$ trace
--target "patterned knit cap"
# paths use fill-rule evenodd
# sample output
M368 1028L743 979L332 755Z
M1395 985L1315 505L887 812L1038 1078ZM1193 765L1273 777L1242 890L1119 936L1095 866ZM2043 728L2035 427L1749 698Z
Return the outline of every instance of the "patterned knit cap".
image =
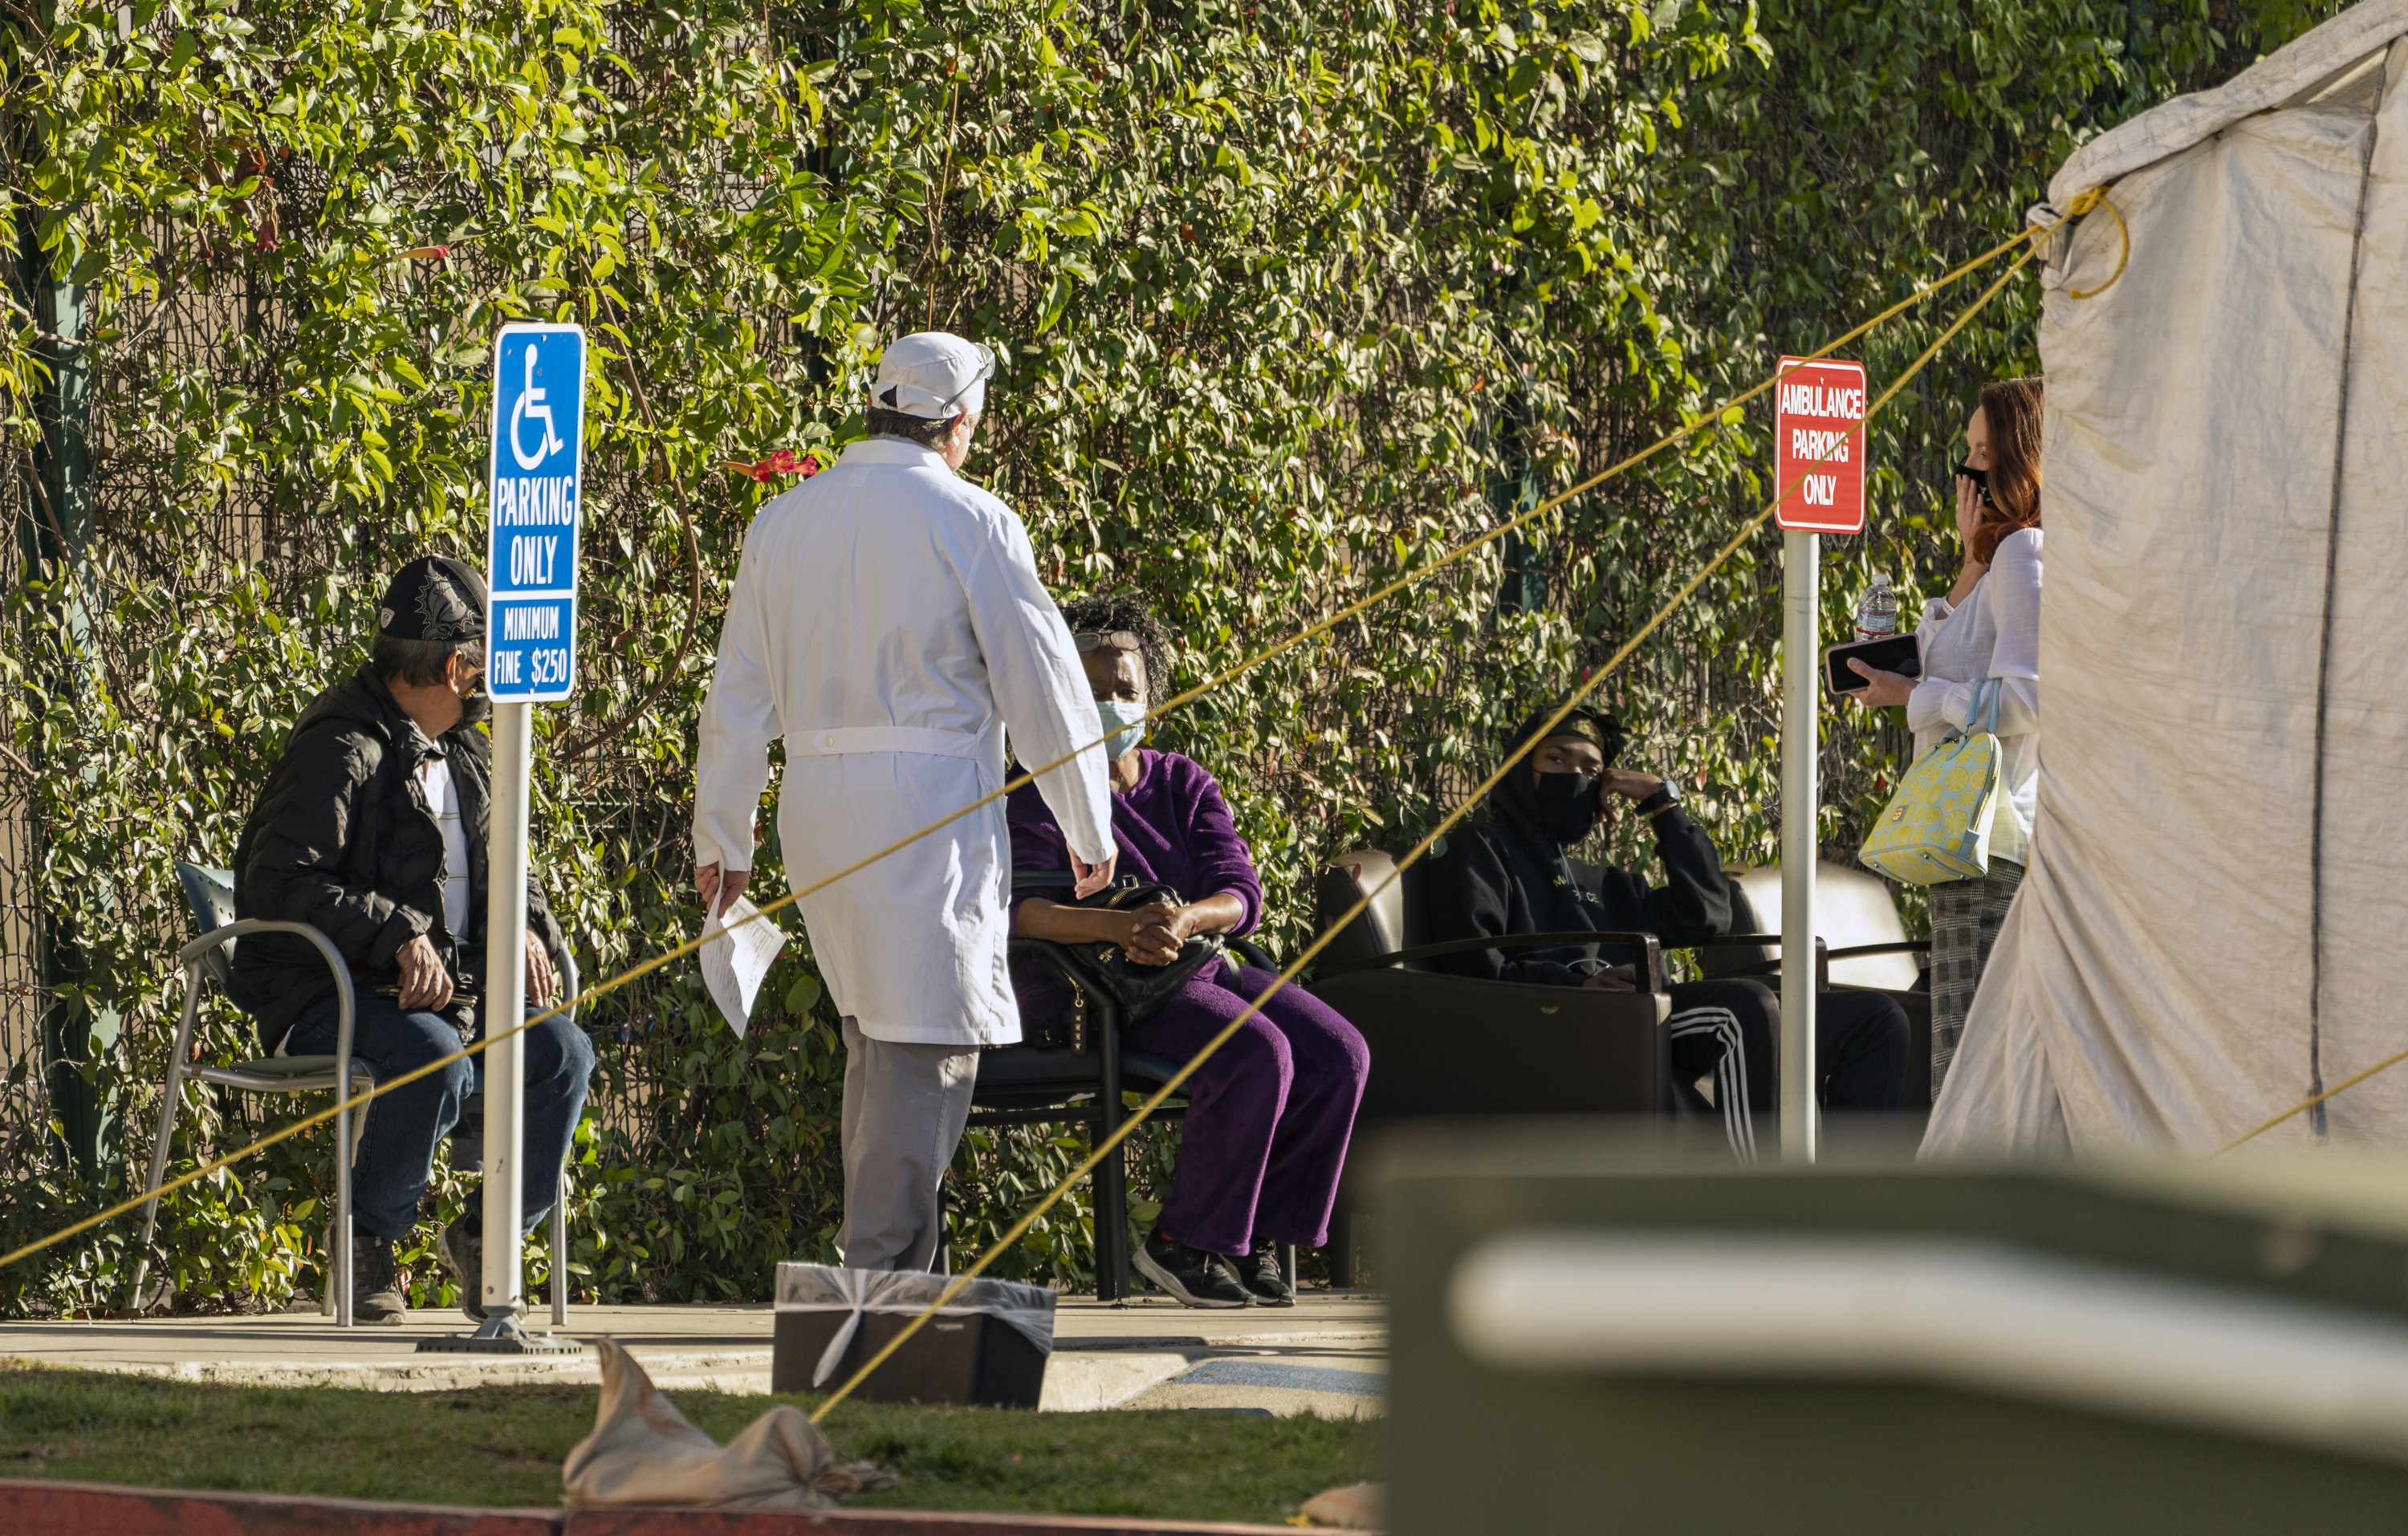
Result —
M407 564L393 577L379 610L380 635L397 639L448 641L483 640L487 632L488 591L485 581L473 568L453 557L429 554Z

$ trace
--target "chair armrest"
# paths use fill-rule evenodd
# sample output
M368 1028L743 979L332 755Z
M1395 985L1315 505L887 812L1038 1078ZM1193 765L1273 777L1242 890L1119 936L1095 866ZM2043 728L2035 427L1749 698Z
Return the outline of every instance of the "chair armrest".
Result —
M1251 966L1276 973L1283 969L1281 965L1268 951L1248 939L1231 936L1225 939L1226 947L1240 954Z
M1830 952L1822 938L1815 939L1815 990L1819 992L1829 989L1828 967L1831 960L1852 955L1889 952L1902 946L1893 945L1868 946L1841 952ZM1724 936L1673 947L1695 950L1721 947L1749 947L1778 946L1784 941L1781 935L1747 934ZM1718 979L1744 979L1777 974L1783 964L1778 958L1739 970L1727 972Z
M1079 976L1077 963L1066 946L1054 940L1025 937L1013 937L1008 942L1008 959L1031 959L1038 962L1057 979L1077 991L1084 992L1087 988Z
M1411 962L1455 954L1572 944L1611 944L1641 949L1647 992L1665 991L1660 940L1651 933L1619 930L1572 930L1549 933L1499 935L1436 942L1412 947L1316 971L1316 983L1360 969L1391 968Z
M1931 949L1930 940L1892 941L1868 945L1851 946L1828 952L1828 959L1833 961L1870 955L1904 953L1928 954Z
M275 932L294 934L308 940L326 960L336 984L339 1004L337 1053L338 1081L349 1082L356 1007L352 979L346 961L326 936L311 925L276 920L242 919L213 930L187 943L179 953L179 965L192 976L194 964L204 955L230 940L253 934Z
M265 919L242 919L207 933L184 945L178 954L179 968L187 968L206 954L231 940L255 933L277 932L295 934L309 940L327 960L330 966L347 977L348 966L324 934L309 924Z
M557 999L565 1005L561 1016L572 1026L576 1021L577 1010L575 999L582 993L580 976L573 955L572 948L564 933L562 948L559 954L560 974Z

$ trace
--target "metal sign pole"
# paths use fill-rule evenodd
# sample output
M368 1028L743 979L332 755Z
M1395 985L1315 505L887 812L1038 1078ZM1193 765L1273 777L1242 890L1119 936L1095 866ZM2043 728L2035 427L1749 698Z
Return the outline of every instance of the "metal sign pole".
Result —
M1787 529L1784 535L1784 719L1782 736L1782 1038L1780 1042L1781 1140L1784 1161L1813 1163L1818 1152L1814 899L1818 806L1819 534Z
M475 1302L484 1316L475 1333L422 1340L420 1350L532 1354L578 1353L581 1344L527 1335L522 1328L523 1191L531 1173L524 1145L524 1037L513 1031L526 1019L528 838L534 705L568 699L574 688L579 609L577 581L581 540L584 334L573 324L513 323L495 337L489 469L487 690L494 701L485 962L480 1019L490 1043L482 1055L485 1114L481 1256ZM557 1244L552 1256L556 1320L567 1263Z
M1775 400L1774 468L1781 494L1777 520L1784 530L1784 708L1782 739L1782 940L1781 1139L1784 1161L1812 1164L1819 1151L1819 1076L1816 1047L1817 956L1814 900L1819 802L1818 768L1821 652L1819 612L1819 540L1821 534L1856 535L1865 531L1866 373L1860 362L1835 359L1808 360L1784 356Z
M531 705L505 702L494 705L484 1008L485 1031L494 1035L524 1017L528 802L532 766ZM495 1041L485 1053L481 1301L488 1320L520 1315L522 1274L523 1035Z

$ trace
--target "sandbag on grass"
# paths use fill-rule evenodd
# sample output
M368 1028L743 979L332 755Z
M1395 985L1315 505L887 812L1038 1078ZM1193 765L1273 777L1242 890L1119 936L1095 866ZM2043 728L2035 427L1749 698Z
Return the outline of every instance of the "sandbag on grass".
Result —
M621 1345L607 1338L597 1341L604 1378L594 1432L572 1450L562 1467L566 1503L571 1508L636 1505L745 1509L821 1509L837 1507L841 1497L857 1491L895 1486L895 1477L871 1464L842 1465L827 1438L793 1404L781 1404L759 1417L724 1447L687 1421Z

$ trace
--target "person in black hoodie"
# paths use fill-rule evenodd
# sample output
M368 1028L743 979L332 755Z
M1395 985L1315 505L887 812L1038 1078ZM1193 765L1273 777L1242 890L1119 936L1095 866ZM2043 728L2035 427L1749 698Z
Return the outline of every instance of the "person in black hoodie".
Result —
M1431 942L1522 933L1614 929L1652 933L1667 948L1694 943L1729 932L1733 901L1715 848L1682 808L1677 789L1655 775L1615 768L1627 734L1612 715L1581 709L1560 721L1496 787L1491 803L1497 821L1463 825L1431 848L1426 903ZM1772 991L1757 980L1740 978L1683 983L1670 987L1672 1058L1676 1092L1694 1104L1697 1080L1713 1077L1713 1101L1740 1151L1753 1154L1752 1112L1768 1113L1775 1105L1779 1001ZM1896 1001L1872 992L1830 991L1817 998L1818 1092L1825 1107L1837 1111L1897 1111L1911 1029ZM1624 990L1634 987L1633 955L1593 944L1477 951L1437 959L1440 969L1477 978ZM1575 862L1568 851L1588 838L1605 815L1607 795L1625 797L1650 821L1668 883L1656 887L1629 869ZM1543 712L1526 718L1506 745L1510 758L1544 727Z
M480 689L488 602L483 580L459 560L428 555L405 566L387 587L369 664L322 693L305 709L262 790L235 852L236 915L310 924L346 957L355 991L354 1056L383 1081L452 1054L477 1036L484 954L491 758ZM414 1228L437 1143L462 1121L475 1069L463 1059L373 1101L353 1163L353 1314L363 1321L404 1322L393 1243ZM591 1043L574 1025L555 1017L525 1032L523 1212L530 1232L548 1213L595 1060ZM339 1001L321 952L297 935L259 934L237 946L236 970L256 999L262 1044L275 1055L332 1055L336 1044ZM527 895L526 996L532 1010L550 1006L562 936L532 875ZM480 1319L480 1206L440 1234L437 1249L459 1283L464 1312Z

